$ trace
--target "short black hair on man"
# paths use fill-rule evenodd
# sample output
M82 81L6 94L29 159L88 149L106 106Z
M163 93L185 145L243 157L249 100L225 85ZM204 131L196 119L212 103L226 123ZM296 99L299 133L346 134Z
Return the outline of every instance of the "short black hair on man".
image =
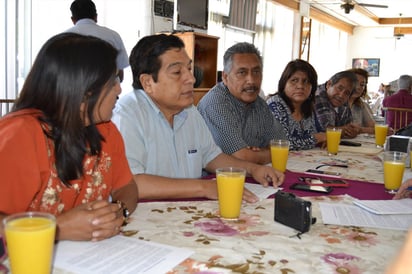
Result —
M93 1L89 0L76 0L74 1L73 1L70 7L70 9L72 13L72 18L77 21L78 20L86 18L93 19L97 16L96 6L95 5Z

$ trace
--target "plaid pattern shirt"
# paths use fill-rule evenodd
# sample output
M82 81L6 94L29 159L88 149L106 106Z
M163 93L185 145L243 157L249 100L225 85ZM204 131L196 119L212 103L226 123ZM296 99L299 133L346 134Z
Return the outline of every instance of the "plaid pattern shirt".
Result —
M328 126L343 126L347 124L352 122L352 114L350 109L347 103L339 107L335 108L330 102L327 95L326 90L326 84L321 84L316 92L315 101L315 113L321 127L324 132Z

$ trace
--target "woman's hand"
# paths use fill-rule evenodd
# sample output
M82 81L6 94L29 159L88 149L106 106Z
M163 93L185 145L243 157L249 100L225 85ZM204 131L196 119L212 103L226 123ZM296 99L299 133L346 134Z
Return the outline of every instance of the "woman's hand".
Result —
M101 200L81 205L66 212L57 217L57 240L71 240L84 241L86 240L97 241L112 237L118 234L123 223L124 219L122 212L118 204L107 202L109 201Z

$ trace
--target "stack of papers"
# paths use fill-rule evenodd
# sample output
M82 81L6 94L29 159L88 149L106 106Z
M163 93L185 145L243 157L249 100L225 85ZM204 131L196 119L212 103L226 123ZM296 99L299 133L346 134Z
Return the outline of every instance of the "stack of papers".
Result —
M274 188L273 186L263 187L262 185L258 184L249 183L245 183L245 188L246 188L257 196L261 200L263 200L276 193L277 191L283 189L281 188Z
M372 213L377 214L412 214L412 199L402 199L398 200L360 200L354 201L354 204Z
M321 212L323 224L328 224L349 226L368 227L398 230L409 230L412 226L412 213L405 213L410 211L410 207L411 199L403 199L401 200L364 201L357 201L358 204L362 204L362 206L351 204L341 204L320 202L319 205ZM395 204L400 204L401 206L394 208ZM377 214L371 212L385 212ZM366 211L364 206L368 208ZM405 208L405 206L409 206L409 208Z

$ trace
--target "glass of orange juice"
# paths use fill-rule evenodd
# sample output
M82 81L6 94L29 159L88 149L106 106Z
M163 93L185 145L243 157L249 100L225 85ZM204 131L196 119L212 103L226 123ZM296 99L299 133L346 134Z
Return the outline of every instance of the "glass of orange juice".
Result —
M383 168L384 170L384 185L387 192L394 195L401 185L403 178L404 171L405 167L406 153L402 152L394 151L385 151L384 154Z
M239 218L242 201L244 185L246 174L246 170L242 168L227 167L225 168L220 168L216 169L216 174L220 217L224 219L228 219L235 220Z
M270 143L271 157L272 167L282 172L285 172L286 170L287 163L288 159L289 148L290 142L287 140L282 140L278 139L280 140L271 140Z
M11 270L12 274L22 274L29 273L36 274L51 273L51 269L55 237L56 223L54 215L48 213L34 212L26 212L9 215L3 220L6 239L6 243Z
M328 156L337 155L339 149L339 145L341 137L341 133L342 131L340 128L328 127L326 131L327 146Z
M386 139L388 131L388 125L386 124L382 124L376 123L375 126L375 142L376 146L381 148L384 146Z

